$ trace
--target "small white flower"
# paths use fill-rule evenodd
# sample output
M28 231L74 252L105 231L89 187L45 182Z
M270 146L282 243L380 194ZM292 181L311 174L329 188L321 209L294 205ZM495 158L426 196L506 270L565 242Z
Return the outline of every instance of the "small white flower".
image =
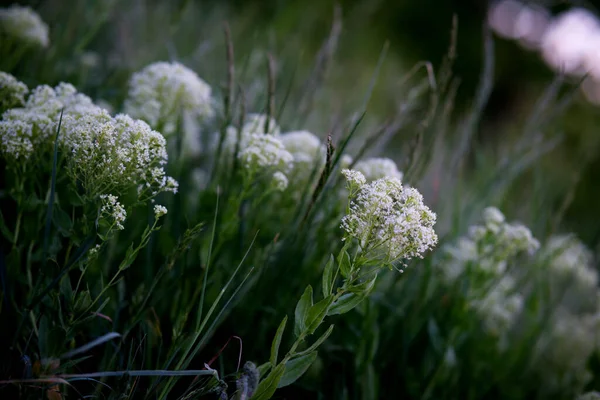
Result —
M106 218L111 219L119 230L123 230L124 228L123 224L126 220L127 214L124 208L120 202L119 202L117 197L111 194L103 194L99 196L103 203L100 211L102 215Z
M4 110L15 107L22 106L25 102L25 96L28 92L28 87L23 83L19 81L13 76L10 74L0 71L0 110Z
M49 31L48 27L37 13L29 7L24 7L15 4L8 8L0 8L0 30L17 40L27 44L46 48L49 44Z
M279 138L285 147L294 157L294 164L299 164L301 168L308 169L316 162L320 164L324 163L325 159L325 148L318 137L310 132L306 131L295 131L282 134Z
M273 174L272 181L272 186L275 190L279 191L283 191L287 188L289 183L288 179L285 174L279 171L278 171Z
M275 137L270 135L256 133L251 135L246 147L239 152L239 157L244 168L253 173L259 170L270 168L274 168L278 169L287 170L293 160L293 156L285 149L281 141Z
M497 208L493 207L489 207L483 210L483 218L486 223L499 225L505 222L505 218L503 214Z
M211 87L193 71L178 63L158 62L149 65L133 75L129 83L129 89L128 96L125 102L125 112L133 117L144 120L154 129L161 128L165 134L172 134L180 119L186 114L201 120L211 118L214 114Z
M166 215L168 211L167 208L161 205L156 205L154 206L154 210L155 218L157 219L161 217L162 216Z
M349 186L357 188L359 188L366 184L366 179L364 175L360 172L355 170L343 169L342 173L346 178L348 182Z
M354 169L362 173L368 182L387 177L402 180L403 176L403 173L399 171L394 161L388 158L369 158L364 160L359 161L355 164Z

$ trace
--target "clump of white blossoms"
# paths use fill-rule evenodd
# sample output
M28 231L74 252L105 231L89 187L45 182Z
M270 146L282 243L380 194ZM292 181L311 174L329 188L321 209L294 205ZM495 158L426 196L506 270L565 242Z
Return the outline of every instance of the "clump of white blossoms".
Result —
M555 392L565 388L574 388L579 391L583 389L593 376L588 369L588 363L593 354L599 352L598 344L600 328L600 321L599 314L579 316L559 309L550 322L549 326L543 333L534 348L538 360L539 372L544 378L548 386L546 390L550 392Z
M364 257L381 262L390 267L395 261L406 260L416 257L422 257L423 253L437 245L438 238L433 228L436 221L436 214L423 204L423 197L416 189L403 187L399 179L392 177L383 178L367 184L366 179L362 173L354 170L342 170L347 179L347 187L349 191L349 203L346 214L342 219L341 227L346 233L344 239L355 239L358 243L361 252Z
M320 139L312 133L307 131L293 131L282 134L278 137L286 148L293 156L293 179L299 183L306 184L309 179L318 177L321 168L324 166L326 157L326 150Z
M25 104L25 97L29 90L25 84L17 80L13 75L0 71L0 111L15 107L19 107Z
M507 275L502 277L497 283L495 281L490 291L481 298L475 297L470 301L469 306L475 310L483 322L484 328L487 333L494 336L500 336L509 329L510 329L522 310L524 305L524 298L522 294L517 291L515 282L512 277Z
M233 126L228 126L225 132L225 136L223 140L223 150L226 154L233 155L237 144L239 151L247 146L252 134L265 134L267 120L268 122L268 134L279 137L280 129L274 118L267 119L267 116L263 114L256 114L252 113L245 116L243 126L239 129ZM214 146L216 149L216 144L218 141L219 132L214 135L215 141Z
M157 219L167 214L168 211L167 208L161 205L155 205L154 208L155 219L156 217Z
M316 162L324 162L325 152L325 148L318 137L309 131L293 131L282 134L279 138L282 142L284 146L294 157L294 164L299 164L303 168L310 167Z
M534 253L540 246L538 242L527 227L518 223L507 223L503 214L496 207L488 207L483 212L484 225L470 226L468 237L461 238L457 243L446 248L449 259L442 270L444 278L449 282L453 281L460 276L464 274L467 268L471 266L471 272L481 275L485 278L499 276L506 271L508 261L523 252Z
M446 259L441 268L442 276L447 284L452 284L460 278L467 278L469 282L468 290L464 293L468 307L474 310L481 320L486 333L501 339L500 346L505 349L506 334L514 325L524 306L524 295L519 292L515 278L507 273L508 263L515 260L521 253L531 253L539 249L539 243L532 235L528 228L518 223L507 223L503 214L496 207L488 207L483 212L484 225L470 226L468 237L461 237L455 244L445 247Z
M29 7L25 7L14 4L7 8L0 8L0 31L11 38L24 44L46 48L49 44L49 29L47 25L36 12Z
M272 179L272 186L274 190L279 191L284 191L288 187L289 181L286 175L280 171L278 171L273 174Z
M552 271L555 276L572 280L572 284L581 288L596 288L598 284L598 274L592 263L593 259L592 252L580 241L575 237L571 235L552 236L543 248L543 255L549 258L548 266Z
M273 136L259 133L255 133L250 136L245 147L240 152L238 156L244 169L249 176L255 176L264 171L273 170L287 171L290 165L293 161L293 157L285 148L280 140Z
M85 196L91 199L107 193L121 195L133 188L138 188L138 201L145 201L164 191L177 192L177 181L166 176L163 166L167 163L166 141L161 134L153 130L144 122L125 115L112 116L103 109L95 105L90 98L80 93L70 84L62 83L53 88L43 85L34 89L22 108L14 108L6 111L0 124L0 139L2 156L11 161L7 166L16 170L19 165L35 165L36 160L46 160L53 150L55 138L62 110L62 121L58 139L59 151L70 156L64 158L66 173L74 184L82 188Z
M62 82L54 89L44 84L33 89L23 107L10 109L4 112L0 124L0 138L2 145L1 151L3 156L14 161L25 161L33 154L42 155L53 146L53 141L62 109L65 117L69 115L98 114L100 109L86 96L77 92L73 86Z
M375 157L359 161L352 167L363 174L368 182L374 181L386 177L395 178L402 180L403 176L402 172L398 170L396 163L392 160L388 158L379 158Z
M126 220L127 214L122 204L118 201L118 197L111 194L101 194L100 198L102 202L102 206L100 210L100 217L108 221L109 225L109 232L115 225L118 230L123 230L124 228L123 224Z
M181 117L187 115L199 120L204 120L210 118L214 115L213 103L211 95L211 87L193 71L179 63L158 62L149 65L132 76L129 83L129 92L124 106L126 113L133 117L146 121L153 129L157 129L166 134L170 134L174 132Z

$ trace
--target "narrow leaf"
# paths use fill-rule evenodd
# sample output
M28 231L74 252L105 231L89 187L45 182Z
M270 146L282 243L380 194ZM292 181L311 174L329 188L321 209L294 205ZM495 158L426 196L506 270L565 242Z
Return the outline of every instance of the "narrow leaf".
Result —
M323 335L316 340L310 347L305 350L301 352L297 353L297 356L304 355L309 353L315 350L329 337L332 332L334 328L334 325L332 324Z
M258 367L259 375L260 378L264 377L265 374L270 370L272 366L271 362L268 362L264 363Z
M309 309L313 306L313 296L312 287L308 285L305 290L303 294L297 304L295 311L295 318L294 333L297 338L306 328L306 321Z
M323 273L322 282L322 290L324 298L326 298L331 295L332 289L334 284L333 279L333 273L335 261L333 255L331 255L326 265Z
M346 249L342 250L339 256L338 260L340 271L340 272L345 279L349 276L351 268L351 264L350 257Z
M271 346L271 350L270 361L271 365L276 365L277 363L278 352L286 325L287 321L287 316L285 316L279 326L277 330Z
M324 318L327 314L327 312L333 301L333 296L328 296L311 307L308 313L306 321L306 325L308 334L312 334L319 326L322 322Z
M342 314L346 313L356 307L360 302L364 300L365 296L349 293L341 296L339 300L332 304L332 305L329 309L327 314L328 316Z
M278 389L289 385L293 383L303 375L310 366L315 360L317 356L317 351L312 352L307 354L289 361L285 365L285 372L279 382Z
M61 359L70 358L78 354L83 353L95 347L115 338L121 337L120 333L114 332L110 332L78 348L72 350L66 353L61 356Z
M251 398L251 400L267 400L271 398L277 388L280 381L285 372L286 366L285 364L281 364L274 368L265 379L260 382L254 394Z
M377 273L375 273L373 277L369 280L365 281L361 283L350 287L348 290L353 293L360 295L365 296L369 294L373 288L376 280L377 278Z

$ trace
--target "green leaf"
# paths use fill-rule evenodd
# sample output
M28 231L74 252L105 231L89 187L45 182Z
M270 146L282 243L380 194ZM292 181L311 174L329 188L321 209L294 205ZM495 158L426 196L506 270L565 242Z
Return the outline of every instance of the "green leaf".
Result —
M306 320L306 325L308 334L312 334L319 326L322 322L324 318L327 314L327 312L333 301L333 296L328 296L311 307L308 313Z
M334 328L334 325L332 324L323 335L316 340L310 347L305 350L301 352L296 354L297 356L307 354L315 350L329 337L332 332Z
M287 316L285 316L278 328L275 336L271 345L271 349L270 360L271 365L276 365L277 363L278 352L286 325L287 321Z
M333 274L335 261L333 255L330 255L329 261L327 263L324 270L322 278L322 287L323 297L326 298L331 295L332 289L334 284L333 279Z
M300 299L297 304L295 311L295 318L294 333L297 338L306 328L306 321L308 312L313 305L313 296L312 287L308 285Z
M344 248L340 253L340 254L338 258L338 262L340 270L341 275L345 278L346 278L350 275L351 267L350 255L348 253Z
M68 236L70 231L72 227L72 222L69 215L64 211L58 207L54 207L52 220L54 224L58 229L59 232L64 236Z
M14 235L11 233L6 224L3 216L1 212L0 213L0 231L3 235L10 243L14 243Z
M314 351L309 353L291 360L285 364L285 372L279 382L278 389L289 385L293 383L303 375L310 366L315 360L318 352Z
M377 278L377 273L375 273L372 279L368 280L356 285L351 286L351 287L347 289L351 292L356 294L365 296L369 294L373 288L376 280Z
M133 244L132 242L126 252L126 253L125 257L121 263L118 270L122 271L130 267L133 262L136 258L138 254L139 250L133 248Z
M251 400L267 400L271 398L277 388L280 381L286 369L286 364L280 364L272 370L266 378L260 382L254 394L251 398Z
M327 314L328 316L342 314L346 313L356 307L359 303L365 299L365 296L361 295L357 295L352 293L348 293L341 296L329 309Z
M258 367L259 375L261 378L270 370L272 366L271 361L270 363L269 361L264 363Z

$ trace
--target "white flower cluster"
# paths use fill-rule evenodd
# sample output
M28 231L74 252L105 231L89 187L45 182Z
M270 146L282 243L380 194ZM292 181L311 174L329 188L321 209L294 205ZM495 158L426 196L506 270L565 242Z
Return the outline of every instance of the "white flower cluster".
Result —
M10 74L0 71L0 111L15 107L22 106L25 102L25 97L29 91L27 86L23 83L19 81L13 76Z
M184 115L189 115L200 120L212 117L214 113L210 86L193 71L178 63L158 62L149 65L140 71L134 74L130 80L128 96L125 102L125 112L134 118L145 120L153 129L159 129L166 134L170 134L174 132L180 118Z
M286 171L293 160L293 156L287 151L279 139L271 135L258 133L255 133L250 136L246 145L239 153L239 158L242 162L242 166L252 175L260 171L268 169L278 169Z
M223 150L225 154L232 155L235 150L237 143L239 151L247 146L250 138L253 134L265 134L267 118L267 116L263 114L252 114L252 113L245 116L244 123L239 132L239 145L238 142L238 128L231 126L227 127L223 143ZM268 134L275 136L280 135L280 128L274 119L270 117L269 121ZM215 133L215 138L218 138L219 133Z
M496 336L500 336L510 328L523 309L524 302L524 298L522 294L516 291L516 285L514 279L507 275L500 278L491 289L484 297L471 300L469 304L477 313L483 321L485 330L491 335Z
M541 374L549 386L547 392L559 391L565 388L581 390L593 376L588 369L588 363L591 356L598 351L600 324L599 314L579 316L560 310L551 319L549 328L544 331L534 348Z
M598 285L598 273L592 265L593 256L590 250L582 243L578 239L571 235L552 236L544 247L543 255L549 258L548 266L552 272L552 275L569 281L571 285L580 288L591 288L596 289Z
M274 190L283 192L288 186L289 182L287 176L283 173L279 171L278 171L273 174L272 179L272 186Z
M116 228L120 230L124 229L123 223L125 222L127 214L122 204L118 201L118 197L111 194L101 194L100 198L102 202L102 206L100 210L101 218L108 220L111 225L111 227L116 224Z
M123 193L130 188L138 187L138 192L142 201L164 191L177 192L177 182L166 176L163 167L167 160L166 141L161 134L153 130L143 121L133 119L126 115L118 115L113 118L103 109L97 106L86 96L77 92L73 85L62 83L55 88L43 85L34 89L23 108L16 108L6 111L0 124L0 149L4 157L15 162L27 162L32 155L43 158L53 149L55 136L62 109L63 113L62 123L58 139L61 152L71 155L66 158L67 172L74 182L78 182L92 198L99 194L110 192L115 193Z
M353 170L342 170L348 181L348 188L350 193L347 214L342 219L341 226L349 237L357 240L363 253L373 256L381 255L384 264L389 265L398 260L406 260L416 257L421 257L424 252L434 247L438 239L433 227L436 221L436 214L423 204L423 197L416 189L403 187L399 179L388 177L380 179L370 183L366 183L366 179L360 172Z
M312 133L307 131L293 131L282 134L279 138L282 142L285 148L291 153L294 158L294 163L296 167L310 170L315 163L323 164L325 160L325 148L318 137Z
M469 262L475 264L478 272L493 276L499 276L505 272L507 265L507 261L522 252L534 253L540 246L538 242L527 227L519 223L507 223L503 214L496 207L488 207L483 212L484 225L471 226L469 230L469 237L458 241L457 247L450 247L446 250L456 259L456 263L450 263L450 267L444 271L447 279L452 280L461 275Z
M155 218L157 219L167 214L168 211L167 208L161 205L156 205L154 206L154 210Z
M54 89L44 84L33 89L23 108L13 108L4 112L0 124L0 137L2 145L1 150L4 157L13 161L27 159L35 152L40 154L52 147L61 111L64 109L64 115L79 115L99 112L87 96L77 93L74 87L69 84L62 83Z
M357 162L353 168L363 174L368 182L370 182L387 177L402 180L403 176L402 172L398 170L396 163L392 160L388 158L369 158Z
M25 7L14 4L7 8L0 8L0 30L7 35L14 39L26 44L42 47L47 47L49 44L49 28L37 13L29 7Z
M507 223L503 214L496 207L488 207L483 212L484 225L471 226L468 237L461 237L455 245L448 246L445 250L448 257L441 270L443 279L449 284L463 276L468 276L470 284L469 289L466 295L469 306L476 311L483 323L485 330L491 335L504 338L504 333L508 331L514 324L523 307L524 301L523 294L517 291L517 287L513 277L506 273L508 263L521 253L526 252L532 253L539 248L539 243L532 235L530 230L523 225Z

